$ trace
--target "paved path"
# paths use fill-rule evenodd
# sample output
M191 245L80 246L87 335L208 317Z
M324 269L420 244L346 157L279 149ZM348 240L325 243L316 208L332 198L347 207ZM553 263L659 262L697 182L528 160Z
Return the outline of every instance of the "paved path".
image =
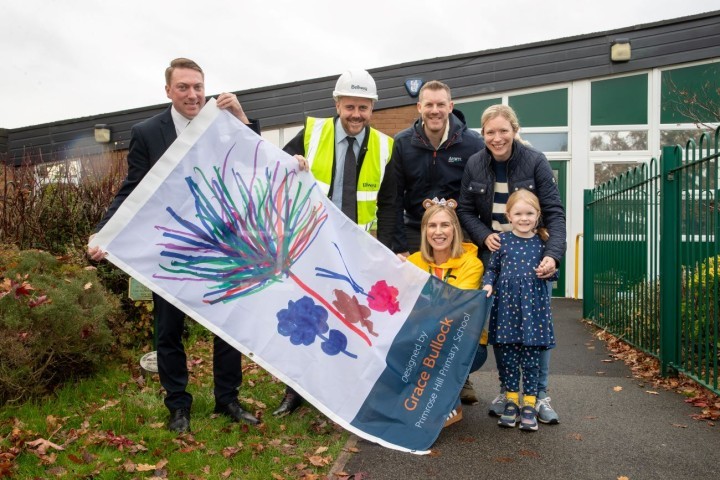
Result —
M558 346L552 354L550 384L552 403L560 417L561 424L553 426L541 425L539 432L527 433L514 429L501 429L487 413L487 406L497 393L497 372L492 355L481 370L471 376L482 403L464 408L464 420L444 430L433 447L434 455L420 456L395 451L353 437L360 452L350 455L340 467L357 478L372 480L443 479L447 480L485 478L492 480L511 479L529 480L548 479L617 479L624 476L631 480L658 479L720 479L720 427L690 418L700 411L685 403L682 395L660 389L657 396L646 392L653 387L631 377L630 369L619 361L607 363L601 361L610 358L603 342L592 337L591 327L582 322L581 302L568 299L553 299L553 308Z

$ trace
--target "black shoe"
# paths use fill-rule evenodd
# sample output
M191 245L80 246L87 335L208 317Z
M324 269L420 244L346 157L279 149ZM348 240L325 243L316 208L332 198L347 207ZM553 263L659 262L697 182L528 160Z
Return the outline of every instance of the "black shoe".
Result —
M232 421L237 422L243 421L244 422L253 425L257 425L261 421L248 411L244 410L237 400L235 400L225 405L216 405L214 412L229 417Z
M281 403L277 409L272 413L275 416L283 416L291 414L298 408L301 406L303 399L299 394L293 392L289 392L285 394L285 395Z
M170 410L170 418L167 425L167 430L177 433L184 433L190 431L190 412L188 408L178 408L180 409Z

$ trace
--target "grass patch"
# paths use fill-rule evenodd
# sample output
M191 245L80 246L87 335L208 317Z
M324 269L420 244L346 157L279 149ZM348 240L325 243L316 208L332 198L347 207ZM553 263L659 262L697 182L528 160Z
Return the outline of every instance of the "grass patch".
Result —
M178 436L166 430L167 411L163 403L163 393L157 377L143 374L135 360L124 365L109 365L98 376L68 385L45 400L4 407L0 413L0 477L25 478L50 478L134 479L140 478L235 479L325 479L348 437L347 433L307 403L293 415L278 420L270 414L283 397L284 385L248 359L243 359L243 383L240 394L241 404L262 419L258 427L230 422L226 417L213 415L211 340L191 330L191 338L186 343L191 377L189 390L194 396L191 418L192 433ZM130 356L139 359L140 354Z

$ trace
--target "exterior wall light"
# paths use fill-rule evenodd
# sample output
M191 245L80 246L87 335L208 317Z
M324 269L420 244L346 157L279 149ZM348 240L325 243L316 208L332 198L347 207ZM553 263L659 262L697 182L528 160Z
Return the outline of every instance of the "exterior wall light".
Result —
M631 46L629 38L616 38L611 44L610 55L611 61L616 62L626 62L631 60Z
M109 143L111 140L111 130L109 126L105 124L96 124L94 127L94 137L96 142L101 143Z

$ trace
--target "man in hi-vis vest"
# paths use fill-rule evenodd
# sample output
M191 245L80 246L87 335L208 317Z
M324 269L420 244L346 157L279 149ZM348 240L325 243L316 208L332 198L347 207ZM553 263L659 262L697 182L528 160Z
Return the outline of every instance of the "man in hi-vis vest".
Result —
M311 171L317 182L318 186L343 213L368 232L375 233L377 221L377 204L382 201L391 206L394 201L393 190L379 191L392 150L393 139L369 126L375 102L378 98L375 81L366 70L351 70L342 74L337 81L333 94L337 115L331 118L306 117L304 128L282 149L297 158L301 169ZM272 415L281 416L290 414L302 404L302 397L288 386L284 399ZM392 221L395 213L390 209L383 209L388 211L388 221ZM389 248L391 239L378 239Z

